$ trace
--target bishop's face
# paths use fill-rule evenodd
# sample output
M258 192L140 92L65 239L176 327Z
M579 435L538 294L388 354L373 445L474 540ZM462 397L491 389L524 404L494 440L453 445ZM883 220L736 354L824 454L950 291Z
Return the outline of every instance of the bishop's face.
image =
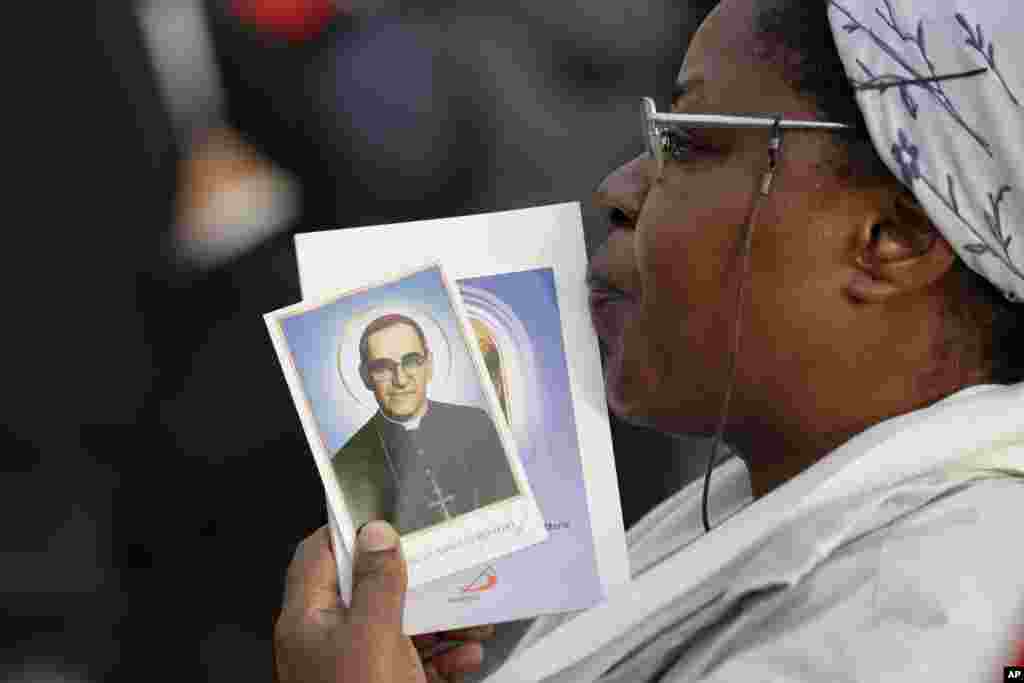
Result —
M421 414L427 403L426 388L432 376L432 363L428 350L424 347L416 330L407 324L399 323L380 330L369 336L367 340L367 366L370 386L381 410L387 417L398 420L407 420Z

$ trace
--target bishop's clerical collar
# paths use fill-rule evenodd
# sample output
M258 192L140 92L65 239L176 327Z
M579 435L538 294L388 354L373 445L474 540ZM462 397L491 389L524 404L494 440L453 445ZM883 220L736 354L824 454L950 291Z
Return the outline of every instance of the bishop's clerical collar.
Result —
M378 411L382 418L393 424L403 427L405 430L409 431L419 429L421 421L429 408L429 400L425 402L422 412L404 421L397 420L389 417L382 411Z

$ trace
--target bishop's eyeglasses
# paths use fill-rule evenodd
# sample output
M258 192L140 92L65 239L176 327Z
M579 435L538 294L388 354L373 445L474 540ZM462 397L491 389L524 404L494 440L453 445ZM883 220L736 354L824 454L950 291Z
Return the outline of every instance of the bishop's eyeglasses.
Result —
M367 372L372 379L377 382L385 382L397 377L399 366L405 373L410 373L422 367L427 359L425 355L417 352L411 352L402 356L399 363L389 358L376 359L367 364Z

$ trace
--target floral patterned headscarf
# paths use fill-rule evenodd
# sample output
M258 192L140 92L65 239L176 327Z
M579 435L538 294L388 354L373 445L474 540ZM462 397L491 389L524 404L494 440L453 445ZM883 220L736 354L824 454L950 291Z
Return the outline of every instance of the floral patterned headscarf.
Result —
M827 0L834 39L876 148L887 165L913 192L934 223L967 265L997 286L1011 301L1024 302L1024 0Z

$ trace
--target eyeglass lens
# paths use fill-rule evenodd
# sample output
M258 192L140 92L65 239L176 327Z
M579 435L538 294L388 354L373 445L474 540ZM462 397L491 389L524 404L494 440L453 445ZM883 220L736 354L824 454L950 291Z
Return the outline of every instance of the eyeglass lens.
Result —
M375 360L369 364L369 373L376 381L385 381L396 375L399 364L392 360L387 358ZM400 364L403 370L408 373L422 367L426 359L424 355L417 352L411 352L404 355L401 360Z

